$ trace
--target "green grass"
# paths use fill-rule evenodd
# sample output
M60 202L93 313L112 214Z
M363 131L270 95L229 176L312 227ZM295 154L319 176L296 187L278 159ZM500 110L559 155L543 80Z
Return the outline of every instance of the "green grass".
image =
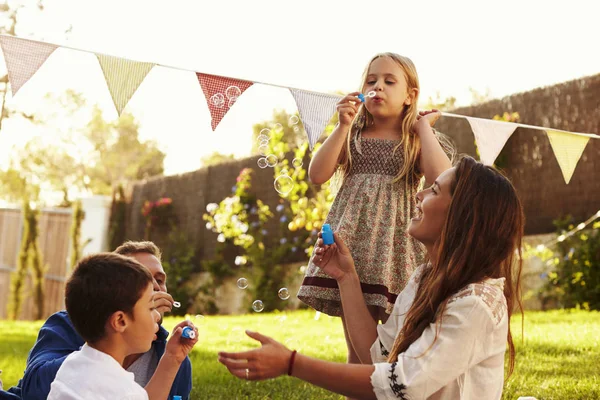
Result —
M200 326L201 339L191 355L194 371L192 399L342 399L337 396L295 379L285 377L263 382L246 382L233 377L217 360L217 352L221 350L234 351L256 347L255 342L245 336L244 329L258 330L306 354L328 360L341 362L345 360L346 349L340 320L323 315L317 320L313 311L298 311L287 313L267 313L239 316L218 316L204 318ZM520 318L514 317L512 327L518 352L515 372L505 386L504 399L516 399L520 396L534 396L540 399L600 399L600 312L572 311L552 311L548 312L529 312L525 314L525 341L521 342ZM28 352L35 340L41 322L12 322L2 321L0 333L0 367L5 388L15 384L22 374ZM169 317L165 322L165 328L170 329L179 320Z

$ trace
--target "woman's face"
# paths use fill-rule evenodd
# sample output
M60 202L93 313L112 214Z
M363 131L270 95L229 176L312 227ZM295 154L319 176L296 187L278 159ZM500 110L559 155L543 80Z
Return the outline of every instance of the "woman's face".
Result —
M421 191L416 196L417 200L416 207L417 211L416 215L411 221L408 231L410 235L424 244L428 248L434 244L439 238L447 216L452 197L450 191L452 183L455 177L456 168L450 168L440 175L431 187Z

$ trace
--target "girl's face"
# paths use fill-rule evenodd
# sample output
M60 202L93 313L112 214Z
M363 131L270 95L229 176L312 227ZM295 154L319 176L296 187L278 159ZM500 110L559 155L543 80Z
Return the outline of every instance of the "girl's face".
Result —
M450 168L442 173L437 179L432 186L427 189L420 191L417 195L417 205L416 203L417 214L411 221L408 231L410 235L421 242L428 248L432 247L440 236L446 219L452 198L450 191L452 182L455 176L456 168Z
M364 105L373 117L392 117L399 116L407 105L411 104L418 93L418 89L408 89L405 73L401 66L389 57L379 57L373 61L369 67L366 81L362 92L366 94L371 91L375 91L377 95L373 98L367 97Z

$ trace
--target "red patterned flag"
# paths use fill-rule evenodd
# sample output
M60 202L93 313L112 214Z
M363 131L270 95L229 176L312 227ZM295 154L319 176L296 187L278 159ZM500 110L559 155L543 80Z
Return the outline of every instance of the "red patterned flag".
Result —
M237 100L249 87L253 85L253 82L237 79L206 74L201 73L197 73L198 79L204 93L210 112L212 120L211 125L214 131L229 109L234 105Z

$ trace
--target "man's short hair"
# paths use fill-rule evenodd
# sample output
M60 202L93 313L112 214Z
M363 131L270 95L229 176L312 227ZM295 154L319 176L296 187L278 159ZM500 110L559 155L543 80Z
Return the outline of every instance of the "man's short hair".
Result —
M133 317L133 308L153 279L148 269L132 258L112 253L99 253L85 257L79 261L66 285L65 294L65 301L68 314L76 330L87 343L94 343L105 336L105 325L109 317L117 311L122 311Z
M127 241L113 251L115 253L127 256L137 253L145 253L150 254L154 256L160 261L162 255L160 250L153 242L149 241Z

